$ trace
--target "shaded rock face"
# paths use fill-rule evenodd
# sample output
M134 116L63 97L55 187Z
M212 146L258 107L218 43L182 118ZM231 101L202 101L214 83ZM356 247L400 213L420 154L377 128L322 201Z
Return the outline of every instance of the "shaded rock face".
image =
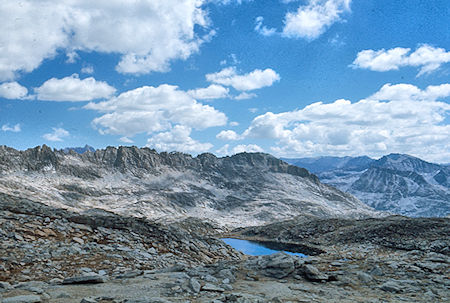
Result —
M431 217L435 216L444 217L450 213L450 170L449 166L430 163L411 156L400 154L391 154L376 160L365 157L352 158L348 157L339 158L331 157L296 159L288 159L289 163L305 167L318 174L321 181L353 194L363 202L375 209L415 217L424 216Z
M224 225L254 225L302 214L324 217L342 216L347 217L362 217L378 215L374 211L350 195L321 183L318 178L305 169L290 165L270 155L261 153L242 153L230 157L218 158L208 153L194 157L181 153L159 153L148 148L126 147L108 147L102 150L87 151L82 154L53 150L45 145L24 151L20 151L0 145L0 192L18 197L28 198L57 207L69 208L74 211L85 211L92 208L98 208L118 213L150 218L176 218L188 216L213 219Z

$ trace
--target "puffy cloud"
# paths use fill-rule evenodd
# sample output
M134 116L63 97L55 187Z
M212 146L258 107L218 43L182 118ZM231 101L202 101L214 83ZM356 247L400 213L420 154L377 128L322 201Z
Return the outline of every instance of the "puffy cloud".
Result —
M28 92L27 88L20 85L19 83L15 82L7 82L0 85L0 98L13 99L22 99L27 97Z
M236 131L228 130L223 130L225 131L221 131L218 135L217 133L216 138L223 140L240 140L241 138L242 137L235 132Z
M115 93L116 89L110 86L105 82L96 80L92 77L81 80L77 74L60 79L52 78L43 83L43 85L34 89L37 94L37 98L41 100L52 101L69 101L73 102L82 101L90 101L96 99L109 97Z
M370 97L370 99L381 100L390 100L394 101L409 100L417 101L424 100L434 100L450 96L450 84L443 84L436 86L428 86L424 91L415 86L410 84L399 84L393 85L389 83L384 85L380 90Z
M382 72L394 70L398 70L400 67L411 66L420 68L418 76L432 72L440 68L441 65L450 62L450 52L442 48L438 48L425 44L423 44L411 53L411 49L398 47L387 50L383 49L375 51L376 50L364 50L358 53L356 58L351 66L354 68L359 68Z
M206 152L214 146L209 143L202 143L198 141L191 138L190 135L192 130L188 127L180 125L176 125L170 131L164 132L159 133L148 139L147 143L147 147L153 148L159 151L179 151L189 153L195 153Z
M264 151L260 146L253 144L243 145L239 145L235 146L230 150L230 144L226 144L215 152L219 153L217 154L224 155L231 155L244 152L264 152Z
M255 19L255 31L259 33L264 36L271 36L277 33L275 28L268 28L262 24L264 19L262 16L260 16Z
M198 51L201 44L210 39L213 31L208 32L208 22L207 13L202 7L204 0L148 0L138 1L112 0L108 1L66 0L55 1L47 0L24 0L20 1L2 1L0 5L0 43L3 47L0 53L0 81L14 78L18 72L30 72L39 66L43 60L54 57L59 49L68 53L69 61L76 59L78 50L121 54L122 58L117 66L118 71L124 73L148 73L154 71L168 71L172 60L185 59Z
M46 140L54 142L56 141L60 142L63 141L63 138L70 136L70 133L66 130L62 128L52 128L54 132L45 134L44 133L43 138Z
M4 124L1 128L2 131L7 132L7 131L12 132L20 132L21 130L21 125L19 124L13 125L15 126L10 127L9 124Z
M227 86L231 86L237 90L242 91L248 91L270 86L275 82L280 80L280 76L273 70L269 68L264 70L256 69L249 73L242 75L238 75L235 67L228 67L216 73L207 74L206 77L207 81L220 84Z
M282 34L283 36L291 38L302 38L310 40L316 39L322 34L333 24L341 20L341 15L345 12L350 11L350 6L351 0L309 0L308 5L300 6L296 12L290 12L285 15L284 26Z
M86 104L85 108L100 111L103 115L94 119L93 124L102 133L122 135L128 137L132 137L137 134L142 133L152 133L170 130L173 125L181 125L189 128L200 129L204 129L215 126L221 126L227 124L227 117L222 113L210 106L199 103L187 93L178 89L178 87L165 84L157 87L146 86L125 92L104 102Z
M200 88L193 90L188 91L188 94L192 96L194 98L200 100L206 100L219 99L228 97L229 91L229 89L224 87L220 85L213 84L205 88Z
M396 152L412 154L433 161L447 161L450 157L450 125L445 122L445 118L450 109L450 104L437 100L450 97L450 84L444 84L436 86L430 86L423 90L408 84L386 84L378 92L367 98L354 103L341 99L329 104L317 102L298 110L276 114L269 112L255 118L248 129L243 133L243 137L262 138L276 140L277 144L271 151L281 156L347 155L367 155L377 157L390 152Z

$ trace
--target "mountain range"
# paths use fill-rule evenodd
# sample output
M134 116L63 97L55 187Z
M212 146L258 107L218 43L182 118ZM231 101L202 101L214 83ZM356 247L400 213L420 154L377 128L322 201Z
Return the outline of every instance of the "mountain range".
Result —
M376 209L414 217L423 216L429 217L434 216L447 216L450 212L450 166L426 162L418 158L403 154L389 154L377 160L366 157L326 157L287 159L282 160L297 166L303 167L316 174L322 182L336 187L341 190L352 194L368 205Z
M243 226L261 224L298 215L311 215L321 217L335 217L360 218L381 215L351 195L323 183L306 169L291 165L270 155L261 153L242 153L229 157L218 158L208 153L194 157L181 153L160 153L148 148L126 147L110 147L93 151L88 150L81 154L72 149L65 150L53 150L44 145L22 151L0 145L0 193L18 198L25 198L52 206L78 212L91 212L96 210L106 210L121 214L167 221L188 217L194 217L213 220L221 225Z

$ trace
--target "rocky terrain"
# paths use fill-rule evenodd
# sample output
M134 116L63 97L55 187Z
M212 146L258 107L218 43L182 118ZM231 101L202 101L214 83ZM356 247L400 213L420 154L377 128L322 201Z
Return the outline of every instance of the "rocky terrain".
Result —
M267 154L257 153L242 153L230 157L218 158L211 154L202 154L196 157L180 153L158 153L153 149L132 147L109 147L103 150L89 151L79 154L74 151L52 150L45 145L24 151L20 151L0 145L0 192L12 196L28 199L55 207L79 212L95 208L131 216L158 219L162 222L172 221L187 217L209 218L224 226L257 225L302 214L330 217L337 216L355 218L380 215L372 209L352 196L320 182L318 178L305 169L290 165Z
M446 165L441 165L427 162L415 157L399 154L391 154L376 160L365 157L330 157L287 159L283 159L294 165L305 168L316 174L322 182L336 187L355 196L368 205L380 210L415 217L424 216L431 217L436 216L443 217L450 214L450 167Z
M267 226L242 228L222 234L215 224L192 218L173 224L164 224L137 218L129 218L98 210L82 214L56 209L32 201L1 195L0 203L0 303L58 302L79 303L217 302L448 302L450 293L449 264L449 244L450 220L445 218L433 219L394 217L361 220L323 219L304 217L273 223ZM282 249L300 250L310 256L305 258L279 253L266 256L245 256L218 239L226 236L231 236L262 241Z
M78 154L74 150L56 151L45 146L22 151L0 146L0 303L92 303L241 302L448 302L450 298L450 238L450 218L410 218L398 216L383 217L350 195L323 184L313 174L265 154L243 154L222 158L207 154L194 157L177 153L157 153L151 149L125 148L110 148ZM304 253L308 257L302 258L281 252L266 256L250 256L242 254L220 240L224 236L257 241L273 249Z

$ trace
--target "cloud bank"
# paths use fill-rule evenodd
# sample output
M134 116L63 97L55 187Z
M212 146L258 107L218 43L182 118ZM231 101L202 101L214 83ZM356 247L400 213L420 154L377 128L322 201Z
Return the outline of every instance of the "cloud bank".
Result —
M409 153L433 161L440 161L450 158L450 125L445 120L450 110L450 104L441 100L450 97L450 84L445 84L434 86L429 86L423 90L413 85L407 84L386 84L378 92L367 98L353 103L348 100L340 99L328 104L320 102L311 104L301 109L279 113L268 112L253 119L249 127L240 136L231 131L223 131L219 133L218 138L229 140L240 139L266 139L275 141L275 145L270 149L279 156L293 157L327 155L366 155L378 157L390 152Z
M157 87L146 86L125 92L104 102L92 103L87 104L84 108L99 111L103 115L93 120L93 124L102 134L111 134L131 137L141 133L151 134L170 130L177 125L181 125L187 129L193 129L202 130L210 127L226 125L227 121L226 115L210 106L199 103L186 92L178 89L177 86L164 84Z

